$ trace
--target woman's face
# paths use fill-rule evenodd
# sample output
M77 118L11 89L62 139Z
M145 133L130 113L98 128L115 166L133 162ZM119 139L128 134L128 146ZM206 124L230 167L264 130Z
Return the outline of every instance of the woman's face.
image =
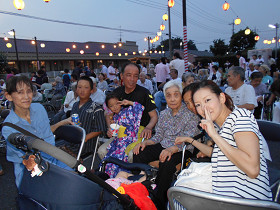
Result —
M183 99L184 101L187 106L188 109L194 113L197 114L197 112L194 104L192 99L192 95L191 91L188 91L184 94Z
M206 118L205 115L205 110L206 108L209 112L213 121L217 120L220 115L222 111L224 106L223 105L225 102L225 97L224 93L221 93L219 97L208 88L206 87L207 88L202 88L197 91L193 96L194 103L197 111L199 115L200 115L204 118Z
M178 88L179 87L173 86L165 90L165 96L168 107L172 109L176 109L180 108L182 101L182 96Z
M33 92L30 86L29 86L24 83L20 83L18 84L17 85L17 91L12 93L11 95L7 94L6 93L6 97L8 100L13 102L15 107L15 111L26 110L24 109L29 109L31 102L32 102Z
M194 82L194 78L192 77L188 77L184 83L184 87L185 87Z
M119 113L121 109L121 105L119 104L119 100L115 98L113 98L109 100L108 103L108 107L113 113L117 114Z

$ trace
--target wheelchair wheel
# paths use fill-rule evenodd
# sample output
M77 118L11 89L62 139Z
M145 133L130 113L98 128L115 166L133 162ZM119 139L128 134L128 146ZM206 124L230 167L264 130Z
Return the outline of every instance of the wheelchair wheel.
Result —
M54 117L57 112L56 108L51 104L49 103L45 103L41 104L43 105L47 112L49 120L51 121Z

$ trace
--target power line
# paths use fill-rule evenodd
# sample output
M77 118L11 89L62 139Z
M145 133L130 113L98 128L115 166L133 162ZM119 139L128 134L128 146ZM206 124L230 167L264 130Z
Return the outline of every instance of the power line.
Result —
M89 24L85 24L73 22L59 20L44 18L39 17L35 16L20 14L6 11L0 10L1 15L2 14L16 16L23 17L31 19L41 20L51 22L66 24L80 26L96 28L110 30L119 31L119 28L110 27L95 25ZM123 29L121 30L127 32L131 33L135 33L150 34L154 34L153 32L143 31L139 31L127 29Z

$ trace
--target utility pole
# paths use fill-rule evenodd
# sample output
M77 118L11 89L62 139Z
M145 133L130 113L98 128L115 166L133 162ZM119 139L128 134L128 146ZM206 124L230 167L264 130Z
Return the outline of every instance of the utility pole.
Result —
M234 25L234 19L233 22L228 24L228 25L232 25L232 35L234 35L234 27L235 23Z
M15 47L16 57L17 61L17 65L19 72L21 72L21 68L19 60L18 51L17 47L16 34L14 29L10 30L13 32L14 41Z
M40 68L40 63L39 58L38 47L37 40L36 36L34 37L35 43L36 56L37 60L37 67L39 71Z

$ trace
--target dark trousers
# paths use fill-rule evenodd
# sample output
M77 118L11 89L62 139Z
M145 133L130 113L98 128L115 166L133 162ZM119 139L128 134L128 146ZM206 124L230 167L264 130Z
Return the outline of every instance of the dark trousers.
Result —
M182 152L178 152L174 154L173 154L170 160L169 161L161 162L159 164L159 171L157 175L156 182L157 187L156 190L157 207L160 209L166 209L167 199L167 191L170 187L173 180L173 176L176 171L176 165L180 163L181 163L182 157ZM147 146L143 151L142 151L137 155L133 155L133 162L136 163L144 163L148 164L150 162L157 160L159 160L159 156L162 150L166 149L162 147L160 143L157 144ZM190 151L186 151L185 156L186 157L191 155Z

